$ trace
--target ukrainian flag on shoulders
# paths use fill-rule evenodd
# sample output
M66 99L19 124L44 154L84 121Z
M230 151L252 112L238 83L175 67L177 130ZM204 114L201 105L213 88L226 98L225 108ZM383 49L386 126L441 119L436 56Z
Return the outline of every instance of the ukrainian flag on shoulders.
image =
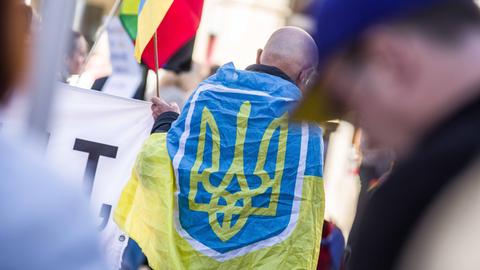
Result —
M319 254L324 211L324 198L322 174L323 166L323 142L320 128L314 125L289 123L287 119L294 106L301 98L300 90L292 83L272 75L238 70L231 64L226 64L214 75L202 83L189 100L179 118L168 133L152 135L146 142L138 157L130 180L123 192L115 213L115 220L140 246L153 269L273 269L277 270L316 269Z

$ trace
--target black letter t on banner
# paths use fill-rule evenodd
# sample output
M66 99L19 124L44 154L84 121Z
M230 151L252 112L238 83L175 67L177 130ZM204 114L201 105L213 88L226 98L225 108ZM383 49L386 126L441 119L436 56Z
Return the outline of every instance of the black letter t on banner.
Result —
M111 158L116 158L118 147L99 143L94 142L80 139L75 139L74 150L88 153L88 159L86 167L84 174L84 186L87 196L91 196L98 164L100 155Z

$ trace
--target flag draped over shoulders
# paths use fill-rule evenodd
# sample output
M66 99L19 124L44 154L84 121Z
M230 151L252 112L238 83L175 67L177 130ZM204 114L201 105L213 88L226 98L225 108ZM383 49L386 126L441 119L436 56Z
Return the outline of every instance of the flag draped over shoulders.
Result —
M322 174L323 166L323 142L320 128L313 125L289 123L287 117L301 96L299 89L290 82L268 74L236 70L232 64L227 64L213 76L202 83L189 100L179 118L168 133L152 135L147 141L138 157L131 179L125 188L117 207L115 220L140 246L154 269L315 269L319 255L324 209L324 198Z

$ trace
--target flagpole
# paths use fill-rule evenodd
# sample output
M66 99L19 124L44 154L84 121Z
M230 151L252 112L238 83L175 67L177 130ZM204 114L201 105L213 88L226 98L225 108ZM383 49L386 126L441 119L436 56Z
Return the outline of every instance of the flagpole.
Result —
M116 0L114 4L110 10L105 20L99 29L95 37L95 39L94 43L91 48L82 67L81 71L77 80L77 84L79 83L83 74L88 63L91 59L98 46L100 37L103 35L112 19L117 13L123 0Z
M155 65L156 83L156 93L157 97L160 97L159 82L159 66L158 47L158 38L157 31L155 31L154 36L154 57Z
M107 16L104 22L99 29L95 38L95 41L86 59L85 64L87 64L91 57L92 57L93 53L96 49L97 48L99 39L107 29L108 25L111 21L118 11L123 0L116 0L110 11Z

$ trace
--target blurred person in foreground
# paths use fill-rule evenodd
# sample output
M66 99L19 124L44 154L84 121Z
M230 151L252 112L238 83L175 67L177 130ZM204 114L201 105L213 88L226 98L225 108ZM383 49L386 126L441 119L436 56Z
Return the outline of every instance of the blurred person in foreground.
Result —
M77 193L46 168L38 157L27 150L21 148L21 144L0 136L0 267L4 269L105 269L97 241L97 233L91 223L91 217L87 209L88 203L81 198L81 194ZM28 63L25 57L28 44L27 37L28 22L19 14L24 12L24 6L13 0L5 0L0 2L0 58L3 62L0 68L0 100L2 107L6 105L11 94L11 90L19 83Z
M353 113L355 122L361 126L375 143L394 149L397 155L398 163L386 181L374 192L363 214L355 225L351 237L351 254L347 264L348 269L384 270L397 268L406 269L475 269L479 267L478 255L467 256L478 250L478 220L474 221L480 212L451 211L441 207L438 216L429 213L445 199L450 205L465 202L467 193L460 193L443 198L444 194L458 189L463 183L459 177L478 167L480 148L480 12L472 0L323 0L316 8L318 34L316 40L319 47L322 78L316 87L305 98L296 115L298 119L323 120L318 104L329 98ZM425 221L429 224L423 232L433 231L439 226L445 229L434 237L416 233ZM478 207L479 189L473 189L475 196L465 205ZM436 240L441 241L448 246L443 253L436 249ZM478 263L462 268L467 259L475 259ZM400 263L404 260L417 263L406 267ZM480 176L476 174L473 183L478 183ZM462 218L474 222L467 225ZM414 256L426 253L433 256Z
M256 63L245 70L236 69L232 63L224 65L212 76L202 82L194 92L179 115L179 107L154 97L152 109L156 122L152 134L140 152L130 180L123 192L115 212L115 221L142 249L153 269L171 268L180 269L295 269L316 269L320 249L321 231L324 215L324 200L322 175L323 163L323 145L320 127L313 125L288 123L287 116L299 101L317 67L317 48L312 37L300 28L286 27L274 32L263 50L258 50Z

